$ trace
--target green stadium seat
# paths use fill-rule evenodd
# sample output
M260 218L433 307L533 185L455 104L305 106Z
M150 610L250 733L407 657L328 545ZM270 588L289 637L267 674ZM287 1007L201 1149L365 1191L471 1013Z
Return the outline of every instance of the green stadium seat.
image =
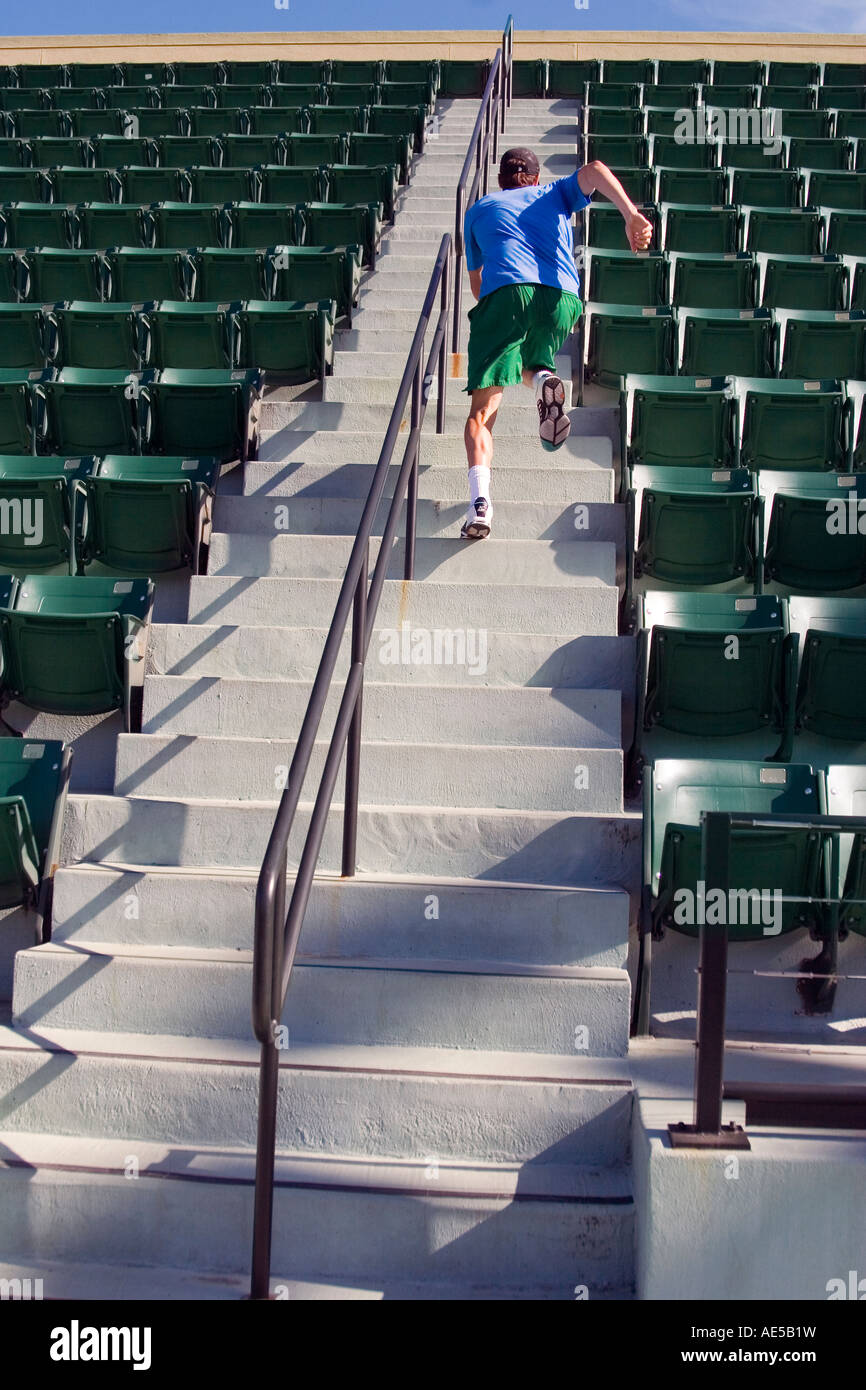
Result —
M846 139L812 139L801 137L792 137L788 142L788 167L841 171L849 169L853 166L853 143Z
M337 306L337 318L346 317L351 325L352 310L357 301L360 283L362 250L358 244L341 247L277 247L273 262L277 275L276 292L272 295L273 299L300 302L317 302L323 300L333 300Z
M141 326L145 344L146 364L155 367L222 369L232 366L231 321L229 315L232 305L218 302L193 302L165 300L145 305L141 315Z
M30 147L33 164L39 168L48 169L56 166L86 168L92 164L94 146L91 141L75 137L44 137L30 142Z
M432 85L435 90L438 85L440 68L439 59L421 59L411 60L403 59L401 60L386 60L385 67L384 80L391 82L424 82Z
M206 107L192 107L185 114L189 121L189 133L194 137L216 139L226 135L246 133L247 123L245 111L238 109L212 108Z
M514 98L528 97L533 98L539 98L545 95L547 84L547 62L543 59L513 61L511 73L512 93Z
M587 83L599 83L601 74L601 65L599 59L577 60L550 60L548 66L548 85L547 94L549 98L583 98L585 89Z
M644 166L649 164L649 139L643 135L598 135L590 134L585 137L585 161L602 159L612 168Z
M128 166L119 170L122 188L122 202L127 203L150 204L166 201L188 201L189 178L185 171L180 169Z
M130 85L145 84L161 88L171 80L168 64L156 61L146 61L144 62L124 62L122 65L124 85Z
M646 305L664 305L669 303L667 263L663 252L651 251L634 254L630 251L607 251L591 250L588 255L587 296L589 300L617 304Z
M0 642L3 656L2 697L35 709L61 714L93 714L122 709L125 729L140 728L140 695L143 681L148 631L153 601L153 584L147 579L123 579L27 575L16 588L14 607L0 610Z
M766 67L763 60L753 59L743 60L717 59L713 61L712 74L712 80L714 84L746 84L761 85L766 79Z
M55 305L46 312L46 331L48 335L49 360L53 366L137 370L142 366L139 330L137 316L138 305L133 303L93 303L82 301L71 301Z
M341 59L331 61L330 81L337 84L354 83L380 83L384 78L384 63L380 60L349 60Z
M669 258L672 274L671 302L677 305L711 309L750 309L756 307L758 279L754 256L744 252L730 252L719 255L671 252Z
M226 210L231 231L231 246L242 248L263 248L275 245L294 244L297 239L297 217L295 201L283 203L265 202L261 203L241 202L229 205Z
M350 133L347 162L354 165L396 165L398 170L398 179L401 184L407 183L411 154L411 141L407 135L364 133Z
M379 102L381 89L379 84L347 83L338 84L332 83L327 87L328 97L328 104L341 109L365 107Z
M812 208L772 208L743 205L739 210L744 219L743 246L745 250L781 255L809 255L818 254L822 251L823 221L820 212Z
M45 373L38 369L0 368L0 454L22 454L35 452L31 395L33 383L40 381Z
M10 138L3 135L0 139L0 167L7 169L30 167L33 163L33 142L29 142L15 138Z
M247 367L257 366L266 372L300 382L322 380L333 367L335 304L331 299L316 303L248 301L234 312L238 364Z
M28 297L29 289L29 274L25 261L18 252L10 250L0 250L0 303L15 304Z
M259 83L268 85L275 79L276 73L274 60L225 60L223 64L225 75L226 83L230 85L238 83Z
M75 245L76 225L74 214L69 208L55 204L18 202L0 207L0 233L6 246L19 248L35 246L71 248Z
M298 61L300 60L281 60L278 64L277 81L281 83L321 83L328 80L330 65L327 61L317 60Z
M29 305L0 303L0 368L40 368L46 365L46 354L42 316L38 307Z
M866 509L866 475L846 473L813 473L769 471L760 474L759 489L765 523L764 584L782 585L799 594L832 594L866 585L866 528L860 533L861 515Z
M610 107L627 107L638 108L641 103L641 86L637 83L624 83L598 82L590 80L586 86L586 101L589 106Z
M790 257L774 257L759 253L757 258L761 271L762 284L761 303L768 308L818 309L834 310L847 308L849 295L849 269L837 255Z
M92 571L95 565L123 574L146 576L189 567L195 574L203 571L203 549L208 545L211 533L213 500L220 469L219 460L207 458L109 456L99 461L93 473L76 485L86 504L86 526L78 554L82 572Z
M662 83L696 83L701 84L710 81L711 65L709 60L692 58L691 59L659 59L657 65L657 82Z
M604 59L602 76L605 84L614 83L652 83L656 80L655 73L655 62L651 59Z
M736 466L737 446L736 396L732 379L725 377L699 377L644 375L627 373L620 405L620 416L623 433L622 454L628 465L667 469L675 467L709 470L731 470Z
M323 164L342 162L345 158L348 145L348 136L344 134L289 134L286 139L287 161L289 165L299 165L307 168Z
M830 86L824 86L817 89L818 106L826 109L837 110L849 110L858 111L864 108L864 95L862 89L848 87Z
M65 367L50 379L34 382L33 388L37 445L41 453L61 453L70 456L111 453L137 453L139 441L136 402L141 388L142 374L118 370Z
M862 109L852 110L842 109L835 112L834 123L834 133L837 137L859 139L866 137L866 110Z
M587 305L581 329L585 326L586 346L584 379L609 388L619 389L627 372L635 372L658 375L672 374L674 369L674 316L671 307L641 307L616 304L594 303Z
M179 248L199 246L219 247L223 244L225 216L222 206L210 202L198 203L165 202L154 205L151 210L157 246Z
M866 310L866 263L859 261L854 265L854 276L851 293L850 308L860 310Z
M71 88L88 88L115 85L122 80L122 74L118 64L113 62L103 63L74 63L67 65L69 76L69 84Z
M823 85L860 86L866 84L866 63L824 62L821 80Z
M814 378L821 375L843 379L866 380L866 312L861 310L839 311L811 311L779 310L777 316L780 325L782 344L780 375L787 378Z
M316 135L343 134L354 131L363 132L367 127L367 106L356 105L352 107L346 106L314 105L308 108L310 134Z
M54 189L54 196L58 202L73 203L92 201L112 202L119 201L120 177L114 170L91 168L60 168L51 168L49 173Z
M37 89L50 90L56 88L65 88L68 84L68 70L66 65L62 63L54 64L28 65L24 64L17 66L18 84L22 89L29 90Z
M144 166L157 164L158 154L155 141L150 137L130 138L113 135L98 136L91 142L96 167L104 169L117 169L127 165Z
M10 86L0 74L0 111L38 110L45 109L45 103L48 98L48 94L39 89L25 91L19 88Z
M645 126L653 132L645 120L644 111L632 108L620 110L607 107L587 107L585 111L585 129L587 134L604 136L645 135Z
M191 203L222 203L247 200L255 201L258 188L258 178L254 170L242 168L216 168L200 167L191 167L188 171L191 187Z
M143 84L104 89L108 109L120 111L132 109L155 109L167 104L161 103L160 90L154 86Z
M646 134L674 138L683 127L683 119L680 111L667 108L644 105L640 110L634 111L629 108L619 111L614 108L594 108L601 115L605 114L621 119L633 114L645 120ZM661 158L654 161L657 168L661 166Z
M133 129L137 131L138 137L155 139L165 135L180 134L182 129L186 130L186 123L181 112L145 107L99 113L103 116L111 116L113 123L105 122L91 122L105 126L104 133L124 137L126 128L124 122L128 120L134 122ZM103 133L88 129L78 129L82 124L80 112L73 120L77 134L89 135ZM91 124L89 116L87 124Z
M262 166L259 171L261 179L260 192L260 204L295 204L306 201L318 201L328 190L327 172L324 166L305 167L293 165L287 167L279 166Z
M643 106L677 111L684 109L688 110L696 108L698 101L698 85L686 82L681 83L647 83L643 90Z
M242 109L251 106L267 106L271 104L272 91L268 84L233 84L216 87L217 107L225 109Z
M161 93L161 105L166 109L173 110L208 107L216 108L216 94L213 87L205 84L179 84L172 86L164 86L160 89Z
M164 168L185 168L192 165L205 167L218 165L221 161L221 148L217 140L212 136L182 135L174 134L160 137L156 142L158 160L153 162ZM124 163L143 163L131 160Z
M109 248L105 255L109 292L105 297L114 302L143 302L162 298L179 299L190 298L193 269L187 252L162 248L142 248L128 245Z
M812 140L827 140L833 136L831 113L827 110L817 110L785 111L780 124L786 136L806 138Z
M820 69L818 63L813 61L776 60L769 63L767 80L769 84L775 84L795 86L806 86L818 83L821 79Z
M741 227L740 210L732 205L717 205L709 206L666 203L660 205L662 232L661 246L666 251L711 253L718 254L737 251L740 247L739 242Z
M616 168L616 175L634 202L640 204L654 201L656 186L656 173L650 166L621 166Z
M762 169L734 169L732 176L731 201L735 204L750 204L770 208L789 208L802 206L804 199L804 177L798 170L775 168Z
M591 203L586 210L586 243L588 247L606 250L621 250L627 246L621 215L615 207L607 203ZM659 216L658 209L654 204L639 204L639 211L652 223L653 229L652 245L659 250Z
M306 133L309 128L305 108L285 106L250 108L248 113L249 119L249 133L257 135L274 135Z
M801 660L796 696L795 733L807 732L810 736L859 745L858 752L866 740L866 705L862 697L866 668L866 600L823 595L816 597L792 597L789 601L790 627L800 635Z
M746 169L765 174L773 170L780 170L784 167L785 159L784 145L778 151L759 143L752 143L745 141L728 142L721 144L720 154L722 166L732 171Z
M363 264L374 266L381 239L381 204L377 202L348 204L311 202L299 205L297 212L300 243L314 246L359 244L363 249Z
M826 250L831 253L856 256L866 256L866 210L841 210L825 207L821 209L827 221Z
M73 749L58 741L25 739L4 738L0 744L0 803L5 813L0 819L0 906L5 910L20 906L37 914L36 943L48 939L43 923L50 920L54 874L61 858L61 842ZM0 600L8 604L9 598L0 594Z
M449 98L480 98L483 94L488 77L491 64L489 59L478 59L474 60L443 60L440 64L439 96Z
M740 459L741 465L753 470L813 471L839 470L846 466L846 448L844 421L846 416L845 393L840 381L832 379L771 380L740 377L736 384L740 405L741 430Z
M86 203L77 209L80 248L105 249L112 246L122 245L148 247L153 245L154 232L151 208L128 204Z
M317 82L312 83L278 84L272 86L272 106L279 108L305 108L312 104L327 104L328 87Z
M16 168L0 167L0 199L3 203L32 202L42 202L48 177L47 172L34 168Z
M169 368L161 371L157 379L143 387L142 394L145 408L144 433L147 453L245 461L256 456L258 403L261 389L261 379L258 370L190 370Z
M223 138L224 164L228 167L252 167L256 165L285 164L285 144L279 137L271 135L254 135L231 135Z
M262 248L242 248L220 249L206 246L196 252L194 292L190 297L196 301L217 301L226 303L238 300L269 298L272 278L271 265L267 251Z
M766 308L743 309L700 309L684 308L679 311L680 347L680 371L689 377L702 374L712 376L741 374L756 377L775 376L778 348L778 340L772 312Z
M815 206L827 206L842 209L866 211L866 171L825 171L817 170L808 174L807 201Z
M99 301L104 297L103 262L99 254L93 251L46 248L26 252L26 267L29 277L29 300L53 303L68 298Z
M727 84L715 83L703 84L701 92L702 101L705 106L726 110L754 109L757 105L758 89L755 84L744 82Z
M396 171L394 165L359 166L344 164L329 164L328 169L329 201L346 204L378 202L382 204L384 217L389 221L393 219L395 198L397 190Z
M59 571L68 574L74 565L71 489L74 480L87 475L93 469L94 459L57 459L7 455L0 457L0 507L10 520L0 535L0 559L8 571L23 575L33 572ZM0 606L8 607L8 595Z
M814 109L816 105L816 95L814 87L795 85L768 83L761 88L760 103L762 108L773 108L777 110L805 110Z
M367 134L399 134L408 136L412 141L415 152L420 153L423 148L426 108L421 104L405 106L396 106L380 105L369 108Z

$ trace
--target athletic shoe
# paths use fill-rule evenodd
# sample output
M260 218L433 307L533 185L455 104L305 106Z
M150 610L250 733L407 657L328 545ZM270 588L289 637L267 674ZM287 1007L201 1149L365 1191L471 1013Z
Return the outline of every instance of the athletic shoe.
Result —
M559 376L551 375L543 379L536 400L539 416L539 433L543 447L548 451L556 450L564 443L570 433L571 423L565 411L565 388Z
M492 518L492 506L484 497L479 497L474 503L470 503L466 517L461 527L461 537L465 539L476 539L485 538L490 534Z

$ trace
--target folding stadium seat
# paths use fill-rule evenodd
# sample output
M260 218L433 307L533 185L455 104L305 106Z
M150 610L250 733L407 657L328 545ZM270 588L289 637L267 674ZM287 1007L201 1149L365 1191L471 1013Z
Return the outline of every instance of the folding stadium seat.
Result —
M823 220L818 210L807 208L771 208L741 205L740 211L745 220L743 234L743 245L745 250L781 255L813 255L822 252Z
M79 228L79 243L82 248L101 249L121 245L147 247L152 246L154 235L152 214L150 208L129 204L87 203L77 209Z
M118 370L65 367L51 379L34 383L33 388L37 442L41 453L60 453L71 456L76 455L138 452L138 426L135 405L145 374Z
M649 164L649 141L645 135L589 135L585 136L585 161L603 158L610 168L642 166Z
M684 109L695 109L698 101L698 85L687 83L663 83L653 84L649 83L644 86L643 95L643 106L667 109L673 111Z
M594 303L587 305L584 320L586 336L585 380L618 390L627 371L663 375L674 371L674 317L671 307L640 307L628 305Z
M859 529L862 512L866 510L866 475L845 473L814 473L767 471L760 475L759 490L765 521L764 584L783 585L796 592L832 594L866 585L866 527L862 534ZM792 627L797 627L792 610Z
M129 130L131 137L155 138L162 135L179 133L179 112L154 108L132 107L99 112L76 112L71 118L75 134L85 138L106 135L121 137Z
M22 89L29 90L36 88L48 90L55 88L65 88L68 84L68 70L66 65L62 63L55 64L29 65L23 64L16 69L18 76L18 84Z
M766 79L766 70L764 62L756 59L744 60L725 60L717 59L713 61L712 80L714 84L740 84L761 85Z
M280 137L269 135L231 135L223 138L224 163L226 167L252 167L256 165L270 164L279 165L285 164L285 143Z
M780 126L786 136L805 138L811 140L826 140L832 137L832 119L829 110L785 111L780 121Z
M4 83L0 87L0 111L6 111L13 112L25 110L44 110L48 101L48 94L40 90L25 91L18 88L11 87Z
M718 167L719 160L717 144L710 142L681 143L674 136L655 135L651 136L651 161L653 165L671 168L698 169L709 169Z
M465 98L482 96L488 78L491 60L485 59L477 60L443 60L440 65L440 78L439 93L442 97Z
M0 303L16 303L27 297L25 264L18 253L14 251L0 250Z
M46 365L46 356L42 316L38 306L1 303L0 308L0 368L41 368Z
M701 92L702 101L705 106L728 110L753 109L757 104L758 88L751 83L727 84L712 83L703 85Z
M831 208L823 210L827 213L827 227L826 250L831 253L858 256L866 256L866 211L856 210L835 210Z
M367 107L358 105L352 107L342 106L317 105L308 107L311 134L317 135L338 134L354 131L363 132L367 127Z
M771 84L795 85L802 86L818 83L821 79L820 69L818 63L813 61L779 60L769 62L767 81Z
M840 379L866 380L866 312L861 310L841 311L795 311L781 310L777 312L782 338L782 349L780 375L787 378L814 378L820 375Z
M226 83L230 85L238 83L259 83L268 85L275 80L276 72L274 60L225 60L223 64Z
M142 395L145 406L145 435L148 453L215 458L224 461L254 459L257 446L257 420L261 383L260 374L255 370L215 371L164 369L155 381L144 387Z
M344 162L348 146L348 136L344 134L289 134L286 139L287 161L288 165L300 165L308 168L317 165Z
M517 61L512 63L511 77L513 96L517 98L523 97L538 98L545 96L547 84L547 61L542 59Z
M783 111L788 110L807 110L814 109L816 105L815 87L780 84L767 84L761 87L760 96L760 103L762 108L772 108Z
M334 301L324 300L318 303L249 301L234 312L238 361L242 367L256 366L265 371L300 382L323 379L333 365L333 340L336 305Z
M73 134L72 125L69 115L62 111L45 110L41 111L22 111L14 114L14 134L18 137L24 139L43 137L65 137Z
M307 203L298 206L299 242L314 246L359 244L363 249L363 261L365 265L374 266L381 239L381 204L376 202L367 204Z
M328 87L328 104L341 109L364 107L379 103L381 89L379 84L370 84L354 83L336 84L332 83Z
M860 745L866 740L866 705L862 697L866 671L866 599L822 596L807 598L792 598L789 603L791 629L800 635L801 661L796 695L795 732L806 731L811 736Z
M731 205L704 206L666 203L660 206L662 229L662 248L667 251L712 253L718 254L738 251L741 227L739 209Z
M834 133L837 137L859 139L866 137L866 110L837 110L834 119Z
M96 303L70 301L55 306L46 313L46 322L51 364L60 367L100 368L135 370L142 366L140 336L136 303Z
M684 375L705 374L711 376L740 374L759 377L775 375L778 343L772 312L768 309L688 309L679 311L680 344L681 348L680 369Z
M119 200L121 182L119 174L115 170L92 168L66 168L60 167L49 170L55 198L59 202L74 203L90 201L110 202Z
M643 204L654 201L656 186L656 174L653 168L646 166L616 166L616 173L617 177L626 189L629 195L636 204Z
M817 170L809 174L807 200L811 205L830 207L841 209L866 210L866 171L823 171Z
M189 179L185 171L180 169L128 166L118 171L120 176L122 189L122 202L148 204L166 201L188 201Z
M75 245L76 220L71 209L55 204L19 202L0 206L0 234L6 246L13 247L41 246L70 248Z
M741 431L740 463L751 470L818 471L846 468L846 445L843 424L846 415L845 392L840 381L832 379L786 380L753 379L742 377L736 383L740 404Z
M55 166L86 168L92 164L94 150L90 141L74 137L43 137L30 142L33 165L42 168L49 168Z
M65 298L100 301L103 297L103 259L94 251L46 248L27 252L26 265L29 275L29 299L47 303L58 302Z
M74 90L66 89L56 91L53 95L53 100L50 104L52 108L69 112L79 110L97 110L104 109L105 93L105 88L92 87L94 88Z
M309 60L305 61L287 60L278 62L276 80L281 83L320 83L329 81L330 65L329 60Z
M0 139L0 166L6 169L30 167L33 163L33 143L3 136Z
M586 100L588 105L603 107L627 107L638 108L641 103L641 86L636 83L615 83L588 81L586 89Z
M260 203L295 204L305 201L319 201L328 190L327 170L322 167L305 167L291 165L287 167L279 166L262 166L259 171L261 179Z
M219 247L224 244L224 229L225 217L222 207L213 203L180 203L171 202L155 205L151 210L156 232L155 244L159 247L179 248L205 246Z
M664 253L652 251L635 254L629 251L605 251L591 250L588 255L587 296L588 300L616 304L647 305L664 305L669 303L667 265Z
M39 370L20 368L0 368L0 454L21 454L34 451L33 415L31 394L33 383L42 379L44 373Z
M590 204L586 211L587 221L586 245L599 249L620 250L627 245L624 234L622 219L616 208L608 203ZM652 245L659 249L659 211L655 205L641 204L638 209L653 225Z
M270 86L259 84L235 84L216 87L217 108L238 109L253 106L268 106L272 104L272 92Z
M230 205L226 210L230 232L230 246L241 248L264 248L276 245L293 244L297 241L297 219L295 203L260 203L241 202Z
M220 108L194 107L187 109L185 113L189 122L189 132L194 136L201 138L214 138L229 134L244 134L247 130L247 118L245 110Z
M185 168L189 166L216 166L221 162L222 148L214 137L190 135L170 135L161 137L156 142L159 166L167 168ZM124 162L139 164L144 162L130 160Z
M159 157L155 141L147 137L133 138L111 135L97 137L92 141L93 161L96 167L103 169L116 169L128 165L141 166L156 165Z
M384 107L416 108L426 115L432 114L434 98L427 83L389 82L383 84L380 89L380 99L378 104Z
M652 83L656 81L655 68L655 62L651 59L604 59L602 76L605 85L612 83Z
M670 83L696 83L701 84L710 81L711 65L708 59L659 59L657 65L657 80L659 84Z
M225 83L225 72L222 62L215 61L183 60L171 62L172 76L172 81L178 85L202 84L213 85Z
M604 136L644 135L646 123L643 110L625 109L621 110L605 107L587 107L585 111L585 127L588 134Z
M322 83L309 83L277 84L272 86L272 104L277 107L304 108L312 104L327 104L328 88Z
M358 299L361 271L361 246L350 245L343 247L312 247L308 246L280 248L273 262L277 273L276 291L271 297L276 300L308 303L332 300L337 304L337 318L347 317L351 326L352 309Z
M669 259L673 276L673 286L670 302L680 306L711 309L752 309L757 305L757 275L754 257L744 252L731 252L720 255L690 253L670 253Z
M213 86L202 84L178 84L173 86L163 86L160 90L160 104L166 109L186 109L204 107L216 108L216 94Z
M188 170L191 187L191 201L195 203L222 203L247 200L255 201L258 188L258 177L255 170L243 168L213 168L197 166Z
M99 461L93 473L78 486L86 501L87 526L78 552L82 571L93 570L94 565L124 574L146 576L189 567L194 574L202 571L202 548L209 543L213 501L220 468L219 460L206 458L110 456Z
M766 208L786 208L802 206L804 199L804 177L798 170L779 168L756 169L734 169L732 176L731 203L740 205L745 204L756 205Z
M831 170L843 170L851 168L853 163L853 142L845 139L812 139L800 137L792 137L788 143L788 167Z
M306 133L308 132L308 121L305 107L276 106L248 108L249 133L261 136Z
M636 685L635 741L629 752L629 781L632 786L642 761L714 747L720 757L738 759L757 757L787 761L791 754L794 679L798 641L787 632L785 603L773 595L758 595L745 599L734 594L652 591L638 597L639 643Z
M61 842L73 749L58 741L41 740L37 742L26 737L21 739L4 738L0 747L0 805L5 809L0 840L0 906L6 910L20 905L37 914L36 940L43 941L43 920L50 916L54 872L60 860Z
M162 105L160 91L155 86L145 85L124 85L123 87L107 88L105 94L108 110L128 110L132 108L157 108Z
M866 64L858 63L832 62L823 63L822 85L859 86L866 84Z
M827 109L861 111L866 103L862 88L831 86L825 86L817 88L818 106Z
M171 301L166 300L146 305L140 317L148 364L156 367L222 369L232 366L229 307L226 303Z
M849 289L849 271L841 258L835 255L792 257L772 257L762 253L757 257L762 273L762 286L761 303L770 308L840 310L848 307Z
M385 66L384 80L391 82L425 82L433 85L434 93L438 85L440 70L440 64L438 59L426 59L404 60L386 60Z
M272 274L271 263L265 250L249 248L216 249L209 247L198 250L196 261L195 293L191 298L198 302L205 301L231 302L237 300L269 298Z
M347 162L354 165L396 165L398 170L398 179L401 184L407 183L411 151L411 144L407 135L367 133L350 133Z
M53 570L68 574L74 562L74 526L72 517L71 490L74 480L86 476L93 468L93 459L38 458L31 455L4 456L0 460L0 500L8 516L18 519L18 525L11 525L0 534L0 561L8 571L23 574ZM0 607L8 607L8 595L0 595Z
M733 381L726 377L697 378L631 374L626 375L620 411L623 434L623 458L632 466L699 468L705 470L730 470L735 466L737 451L736 428L736 400Z
M341 203L380 202L383 207L383 215L388 222L394 217L394 203L397 191L396 172L394 165L360 166L333 163L328 166L329 193L328 200Z
M0 199L3 203L32 202L41 202L46 188L47 176L42 170L34 168L0 168Z
M122 74L117 63L112 62L102 63L73 63L68 65L69 81L70 87L76 89L117 85L122 79Z
M684 128L682 114L675 110L644 105L638 112L627 108L620 112L613 108L593 108L600 115L606 114L613 118L621 120L629 116L645 116L646 134L673 137Z
M60 714L92 714L122 709L125 729L140 728L140 692L143 681L147 636L153 600L153 584L148 580L28 575L17 587L13 607L0 611L0 640L3 656L2 699L16 700L32 708Z
M162 87L171 81L170 65L160 62L126 62L122 64L124 85L134 86L138 84L146 84L158 87Z
M380 105L369 109L367 133L384 134L405 134L411 138L414 150L420 153L423 147L425 119L425 109L419 105L412 107Z
M548 87L547 94L551 99L572 97L583 99L586 82L596 83L600 81L601 65L598 59L576 61L562 60L550 60L548 67Z
M866 310L866 263L862 262L855 263L854 278L851 293L850 307L853 309Z

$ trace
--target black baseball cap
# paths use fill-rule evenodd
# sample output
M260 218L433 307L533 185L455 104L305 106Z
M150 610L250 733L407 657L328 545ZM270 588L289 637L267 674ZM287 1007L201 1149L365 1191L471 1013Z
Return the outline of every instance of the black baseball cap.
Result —
M511 177L519 173L525 173L532 178L538 175L540 170L538 159L531 149L524 147L515 147L505 151L501 157L499 167L500 175Z

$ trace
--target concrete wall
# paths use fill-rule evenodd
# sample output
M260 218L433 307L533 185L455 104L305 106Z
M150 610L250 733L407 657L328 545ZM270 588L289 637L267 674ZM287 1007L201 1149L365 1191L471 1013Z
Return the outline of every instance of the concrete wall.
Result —
M337 58L474 58L493 55L501 37L499 31L429 31L362 32L161 34L29 37L0 37L0 63L36 64L61 61L166 60L221 58L251 59L262 58L302 59L324 55ZM543 57L559 59L606 57L705 57L801 59L866 62L866 34L695 33L570 30L534 31L516 31L514 50L516 59Z

